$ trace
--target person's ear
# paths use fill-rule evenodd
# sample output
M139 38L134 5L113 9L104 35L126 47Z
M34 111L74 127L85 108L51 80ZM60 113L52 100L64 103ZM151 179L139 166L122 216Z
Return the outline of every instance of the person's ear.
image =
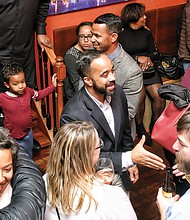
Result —
M114 33L111 34L112 39L112 43L116 42L118 39L118 34L114 32Z
M6 82L4 82L5 87L7 87L9 89L10 88L8 83Z
M84 77L83 80L85 84L86 85L90 87L94 86L93 85L92 79L89 77Z

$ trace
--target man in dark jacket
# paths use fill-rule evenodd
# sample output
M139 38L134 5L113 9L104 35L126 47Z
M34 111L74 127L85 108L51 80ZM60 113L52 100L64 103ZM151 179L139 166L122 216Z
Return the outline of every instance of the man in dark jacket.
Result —
M19 64L23 67L26 77L26 82L28 87L33 87L35 79L35 73L34 50L34 30L37 35L37 40L39 44L43 50L43 44L51 48L51 43L49 38L47 37L45 29L46 24L45 22L48 12L50 0L1 0L0 5L0 92L6 91L6 88L4 87L1 70L3 65L10 62L15 62Z
M8 182L7 179L8 173L13 171L13 176L11 180L12 189L12 193L11 202L6 206L0 210L0 219L3 220L43 220L44 216L46 200L46 196L44 182L42 178L39 170L36 165L24 150L20 149L17 156L17 150L18 148L16 143L13 139L8 136L8 132L4 129L0 127L0 151L7 151L7 156L11 148L12 154L12 161L6 160L8 163L3 169L3 162L5 162L5 156L0 166L1 174L0 183L1 187L0 194L0 200L3 192L6 193L4 189ZM10 198L7 199L10 200Z
M78 120L85 121L91 121L98 132L99 136L104 142L104 146L101 150L101 157L108 157L113 161L115 170L118 174L120 174L125 187L129 192L130 188L130 182L126 171L128 170L130 174L130 179L134 184L138 179L138 170L134 164L137 163L158 169L164 169L165 166L162 159L155 155L147 151L142 147L145 140L144 136L136 147L134 148L128 115L128 109L126 97L121 87L115 84L115 76L113 64L105 53L95 50L89 50L82 54L77 62L77 68L84 82L84 87L72 98L68 101L63 110L61 117L61 125L69 122Z

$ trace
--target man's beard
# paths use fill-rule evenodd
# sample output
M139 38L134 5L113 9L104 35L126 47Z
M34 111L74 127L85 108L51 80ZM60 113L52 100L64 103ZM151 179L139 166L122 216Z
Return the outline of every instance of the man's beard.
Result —
M100 87L96 84L95 80L91 80L93 81L93 89L101 94L106 95L113 95L115 91L116 90L114 90L110 92L107 91L106 88L109 87L109 86L114 84L115 86L115 81L108 82L105 86L105 88L101 87Z
M190 174L190 161L185 161L179 152L177 153L176 154L176 160L175 161L178 165L178 169L182 172L187 173L185 174Z

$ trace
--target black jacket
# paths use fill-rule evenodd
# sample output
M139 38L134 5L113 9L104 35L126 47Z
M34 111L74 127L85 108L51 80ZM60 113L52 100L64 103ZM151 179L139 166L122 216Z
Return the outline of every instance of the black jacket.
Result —
M13 192L10 204L6 207L0 210L0 219L3 220L43 220L44 216L46 201L46 195L44 183L39 170L35 163L33 161L23 149L20 149L18 157L18 162L16 168L12 181Z
M122 152L124 152L132 150L134 146L133 143L128 115L128 109L126 97L121 87L117 85L115 92L112 96L112 99L110 104L112 108L114 118L115 126L115 136L114 136L106 119L103 113L100 109L87 93L84 87L67 102L63 110L61 117L61 125L65 124L69 122L78 120L85 121L91 121L96 129L98 133L100 138L104 141L104 146L101 150L100 157L105 157L110 158L113 162L115 170L118 174L122 174L122 165L121 156ZM127 190L130 190L131 185L130 184L128 175L126 178L126 172L121 175L123 183Z
M190 101L190 92L187 88L180 85L174 84L165 84L159 87L161 88L158 89L158 93L161 98L168 100L172 100L176 106L176 107L181 108L187 107L189 105Z
M8 62L16 62L23 66L25 66L30 62L31 58L30 56L34 57L33 52L33 34L35 30L37 34L45 34L45 28L46 24L45 22L48 12L50 0L1 0L0 3L0 63L3 65Z

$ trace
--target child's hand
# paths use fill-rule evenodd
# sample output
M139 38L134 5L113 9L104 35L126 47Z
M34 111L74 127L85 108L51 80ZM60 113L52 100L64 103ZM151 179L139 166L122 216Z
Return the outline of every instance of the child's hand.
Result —
M56 88L57 86L57 75L55 73L52 77L52 83Z

